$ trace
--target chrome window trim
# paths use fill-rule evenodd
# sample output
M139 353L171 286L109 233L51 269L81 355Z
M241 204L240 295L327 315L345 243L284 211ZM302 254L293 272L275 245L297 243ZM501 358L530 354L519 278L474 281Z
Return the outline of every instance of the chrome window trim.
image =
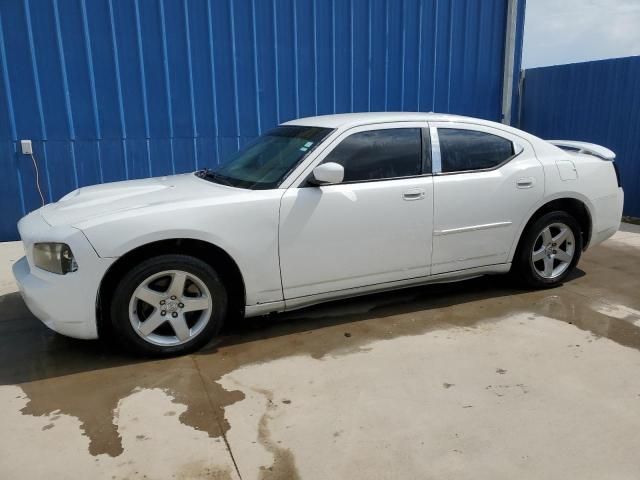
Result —
M431 148L431 161L432 171L433 175L438 175L442 173L441 154L440 145L438 133L437 131L438 127L430 126L429 128L430 132Z

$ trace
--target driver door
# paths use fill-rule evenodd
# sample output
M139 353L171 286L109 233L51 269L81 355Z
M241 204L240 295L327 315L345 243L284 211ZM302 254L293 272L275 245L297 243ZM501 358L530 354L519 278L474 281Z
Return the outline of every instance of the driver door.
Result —
M280 232L280 261L284 298L289 299L428 276L430 268L433 216L433 188L430 164L428 129L424 123L410 122L360 127L349 130L334 140L305 171L298 183L287 189L281 201ZM323 162L337 162L345 167L345 178L341 184L316 186L307 182L313 168Z

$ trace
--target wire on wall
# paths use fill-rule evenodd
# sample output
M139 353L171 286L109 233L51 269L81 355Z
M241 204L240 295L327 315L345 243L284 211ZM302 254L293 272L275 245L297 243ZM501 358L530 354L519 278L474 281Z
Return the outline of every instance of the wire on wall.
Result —
M37 162L33 153L31 153L30 156L32 160L35 172L36 183L36 187L41 199L42 205L43 206L46 204L43 193L40 185L39 174L39 170L37 164Z

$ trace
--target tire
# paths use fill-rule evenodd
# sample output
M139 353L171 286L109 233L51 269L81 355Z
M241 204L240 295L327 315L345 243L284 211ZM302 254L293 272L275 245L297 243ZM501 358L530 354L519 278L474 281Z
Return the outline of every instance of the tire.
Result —
M580 226L574 217L563 211L554 211L545 214L535 220L525 229L519 245L514 264L517 272L525 283L530 287L539 288L550 288L560 285L576 266L580 258L583 246L583 241Z
M219 276L211 266L201 260L187 255L170 254L153 257L137 264L122 277L116 287L111 301L110 318L116 339L124 348L138 355L158 357L180 355L192 352L202 347L220 331L227 312L228 294Z

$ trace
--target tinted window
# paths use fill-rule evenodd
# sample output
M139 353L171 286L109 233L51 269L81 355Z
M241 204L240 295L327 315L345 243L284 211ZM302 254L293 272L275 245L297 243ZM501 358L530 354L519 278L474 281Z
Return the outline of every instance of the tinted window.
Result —
M214 167L198 172L199 176L217 182L248 189L269 189L276 188L284 179L331 131L330 129L304 126L280 126L267 132L245 146L229 158Z
M326 158L324 162L336 162L345 168L344 182L363 181L420 175L421 171L421 130L417 128L399 128L368 131L354 134L343 140Z
M501 137L483 132L468 130L439 128L438 132L441 154L442 172L450 172L476 170L493 168L510 158L514 153L512 142Z

